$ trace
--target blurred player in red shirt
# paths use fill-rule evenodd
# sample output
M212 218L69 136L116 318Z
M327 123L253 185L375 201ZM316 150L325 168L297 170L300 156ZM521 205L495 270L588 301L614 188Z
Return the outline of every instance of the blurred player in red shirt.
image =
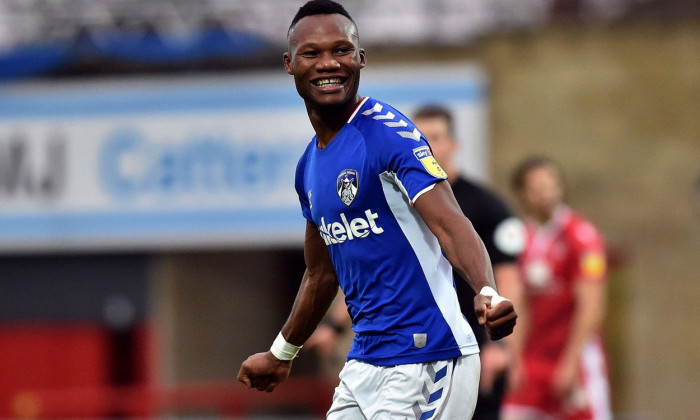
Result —
M518 261L524 283L526 311L521 310L522 344L515 347L522 349L516 357L510 372L510 389L505 398L502 412L504 420L560 419L565 420L611 420L606 358L601 335L606 303L606 263L603 239L595 227L565 204L563 200L564 192L561 172L552 160L537 157L528 159L521 163L513 174L513 186L525 212L526 246Z

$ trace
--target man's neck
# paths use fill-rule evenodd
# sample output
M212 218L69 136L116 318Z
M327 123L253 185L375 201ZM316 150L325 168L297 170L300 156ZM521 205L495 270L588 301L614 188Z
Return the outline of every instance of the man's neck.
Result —
M343 127L355 110L360 101L359 97L351 104L347 104L336 107L317 107L313 108L307 105L307 113L317 138L317 146L321 149L325 148L333 139Z
M564 204L558 204L553 210L547 211L537 212L532 215L533 219L541 226L548 226L557 223L557 221L562 219L567 216L568 212L569 212L568 207Z

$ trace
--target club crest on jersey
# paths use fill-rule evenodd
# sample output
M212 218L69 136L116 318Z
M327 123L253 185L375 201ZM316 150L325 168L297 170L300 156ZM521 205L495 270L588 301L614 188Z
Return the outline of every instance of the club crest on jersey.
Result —
M357 194L359 187L359 175L357 170L351 169L346 169L341 171L337 178L336 190L341 201L348 207L354 200Z
M429 174L437 178L446 178L447 176L436 160L433 156L429 146L422 146L417 148L413 149L414 156L420 161Z

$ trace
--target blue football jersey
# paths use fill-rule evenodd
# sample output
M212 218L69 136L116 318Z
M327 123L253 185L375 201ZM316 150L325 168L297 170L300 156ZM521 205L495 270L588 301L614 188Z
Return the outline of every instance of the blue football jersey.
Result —
M426 139L407 117L385 103L365 97L353 115L327 147L318 149L315 136L298 162L295 181L304 217L316 225L329 250L356 334L348 358L383 366L441 360L478 352L478 347L470 326L461 313L454 286L451 266L444 256L437 240L413 206L416 199L447 177L434 158Z

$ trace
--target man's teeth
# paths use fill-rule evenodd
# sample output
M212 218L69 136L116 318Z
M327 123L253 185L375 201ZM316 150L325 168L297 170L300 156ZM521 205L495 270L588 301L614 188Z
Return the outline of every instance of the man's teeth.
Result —
M317 86L325 86L335 84L341 84L341 82L342 82L340 78L329 78L327 79L323 79L317 80L313 83Z

